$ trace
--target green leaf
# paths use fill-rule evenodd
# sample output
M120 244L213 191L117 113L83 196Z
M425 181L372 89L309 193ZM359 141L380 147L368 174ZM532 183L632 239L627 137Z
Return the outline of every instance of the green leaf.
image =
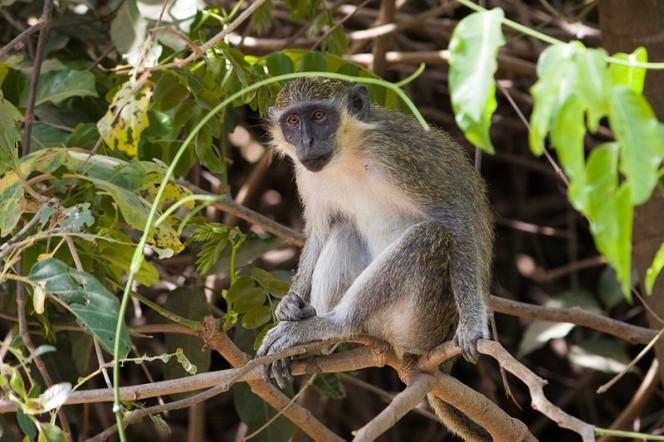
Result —
M57 350L55 346L49 345L41 345L35 349L23 363L26 364L30 363L31 361L40 356L47 353L54 352Z
M0 174L15 166L18 160L17 149L17 144L20 138L20 134L18 129L22 116L16 107L6 99L2 98L2 94L0 90Z
M543 346L550 340L562 338L566 336L573 329L575 325L571 323L565 323L542 321L537 320L530 323L526 329L519 344L518 355L522 357ZM545 305L549 307L559 308L564 307L579 307L585 310L600 312L599 305L592 294L582 290L565 292L549 300Z
M578 68L577 86L576 91L587 107L588 117L588 127L593 133L597 131L600 120L608 113L608 106L606 94L607 86L606 58L608 54L602 49L586 49L576 50L574 58Z
M65 144L72 147L78 147L92 150L100 136L97 127L94 123L79 123L74 129L74 130L69 136Z
M64 432L57 426L49 423L45 423L40 425L39 442L66 442L67 440Z
M269 272L259 268L253 268L251 272L251 277L263 287L267 291L272 295L278 298L285 296L287 294L290 287L290 282L279 279Z
M153 90L152 83L147 82L137 91L137 84L130 80L125 83L120 90L116 93L108 110L102 119L97 123L97 127L106 144L112 149L125 152L132 157L137 155L142 132L149 124L147 113Z
M494 152L489 135L489 131L491 116L497 107L494 75L497 69L497 50L505 43L500 24L505 15L500 7L493 10L473 13L461 20L454 30L450 43L450 61L449 84L456 122L464 132L467 139L475 145L490 153Z
M590 226L597 248L606 258L609 263L616 271L617 277L622 286L623 294L630 300L631 268L631 241L633 214L633 205L630 199L629 185L624 184L618 187L618 161L619 149L616 143L606 143L594 149L589 156L586 171L587 186L585 190L588 203L583 212L590 222Z
M64 70L51 71L41 74L39 80L36 98L36 106L49 102L59 104L71 97L98 96L95 85L95 78L93 72L87 71L66 69ZM27 101L27 89L21 99Z
M609 373L619 373L626 369L631 359L620 342L614 339L598 338L580 342L576 345L572 345L569 356L571 361L575 364L579 366Z
M272 313L270 308L266 305L254 305L247 310L242 320L242 327L249 329L255 329L260 327L266 324L272 317Z
M31 281L46 288L51 295L55 296L71 311L87 332L96 336L104 349L112 354L115 341L115 331L118 319L119 303L116 297L100 284L98 280L88 273L76 271L58 259L48 258L35 264L32 268L29 276ZM130 340L128 330L124 322L120 339L120 357L126 357L130 348Z
M51 147L60 147L65 145L69 136L67 133L48 124L38 122L33 125L31 137L31 151L34 151Z
M573 205L579 210L585 207L584 192L575 192L575 189L583 189L585 185L585 164L583 140L586 132L584 121L584 104L577 98L571 95L560 108L557 116L554 120L551 130L551 143L555 148L561 163L571 182L569 197Z
M257 9L254 12L251 17L249 27L251 31L257 34L262 34L271 28L273 20L272 16L274 7L271 0L267 0Z
M181 348L176 349L176 360L188 374L193 375L197 373L197 369L196 365L192 364L186 356Z
M90 203L86 202L87 203L80 203L74 206L64 209L60 212L57 221L59 225L55 226L55 231L66 233L79 233L86 227L92 227L95 221L90 211Z
M282 53L278 52L275 52L268 55L265 59L266 65L271 76L276 76L293 72L294 68L293 62L291 58Z
M21 429L24 433L28 439L30 441L34 440L35 437L37 437L37 429L31 419L27 417L27 415L19 408L17 411L17 421ZM25 442L25 438L22 440Z
M122 215L126 222L137 230L141 231L145 228L150 207L149 203L134 192L129 191L113 183L97 178L78 176L92 182L95 186L108 192L118 206ZM160 248L171 249L177 254L185 248L180 241L174 229L167 223L162 223L156 230L154 237L151 242Z
M263 305L266 301L266 296L265 291L261 288L256 286L254 281L248 276L240 276L230 288L227 293L226 296L227 301L231 302L235 312L241 313L245 313L252 307L258 305Z
M530 90L534 100L534 104L530 119L529 144L532 152L536 155L541 155L545 148L544 141L555 120L558 110L575 91L578 72L577 66L573 59L575 53L582 46L578 43L552 45L546 48L539 57L537 68L538 80Z
M608 69L608 74L614 86L626 86L633 90L636 94L641 94L643 91L646 73L646 69L638 67L619 65L611 62ZM647 50L643 47L639 47L630 54L620 53L613 54L613 57L633 63L636 62L643 63L647 62Z
M664 267L664 243L662 243L651 265L648 269L646 273L645 283L646 287L646 292L650 295L652 293L656 279Z
M625 86L614 88L610 96L609 109L609 122L622 151L621 170L625 175L631 190L631 198L634 204L640 204L648 200L659 178L659 170L664 154L664 139L660 136L658 122L652 109L644 97Z
M300 60L299 68L298 70L302 72L313 71L325 71L328 69L326 60L323 54L319 52L306 52Z
M3 237L11 233L17 224L21 216L20 201L23 197L23 189L14 173L11 173L0 179L0 237Z

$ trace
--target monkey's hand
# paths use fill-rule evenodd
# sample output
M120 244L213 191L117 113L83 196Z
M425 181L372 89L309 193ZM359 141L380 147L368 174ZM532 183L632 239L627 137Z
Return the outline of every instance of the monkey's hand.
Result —
M293 322L295 321L280 322L267 333L262 342L256 354L259 357L282 352L294 346L316 340L307 337L307 321ZM292 382L293 378L290 369L290 363L289 359L282 359L266 365L263 368L263 376L266 382L270 382L270 371L272 371L276 381L280 388L285 388L288 382Z
M301 297L301 296L294 292L289 292L280 302L276 309L275 314L278 321L300 321L312 317L316 315L316 310Z
M479 357L479 353L477 349L477 343L479 339L487 339L489 336L488 324L486 318L484 320L473 322L460 321L454 338L454 343L458 345L464 359L472 363L476 363Z

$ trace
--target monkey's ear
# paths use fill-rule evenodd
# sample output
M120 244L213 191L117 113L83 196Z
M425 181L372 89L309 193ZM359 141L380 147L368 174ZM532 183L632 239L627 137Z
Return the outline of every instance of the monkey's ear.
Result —
M370 107L368 90L365 86L357 85L352 87L349 93L348 103L349 111L359 119L359 120L364 121L368 118Z

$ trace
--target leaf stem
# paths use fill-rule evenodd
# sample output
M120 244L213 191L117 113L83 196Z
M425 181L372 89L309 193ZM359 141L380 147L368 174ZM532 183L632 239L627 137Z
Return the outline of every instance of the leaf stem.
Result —
M567 42L562 41L506 18L502 18L502 23L507 26L521 33L535 38L552 45L560 44L564 44ZM664 62L641 62L621 59L610 56L606 56L605 60L610 63L624 66L654 70L664 70ZM487 9L477 4L470 0L456 0L461 4L475 11L480 12L488 11Z

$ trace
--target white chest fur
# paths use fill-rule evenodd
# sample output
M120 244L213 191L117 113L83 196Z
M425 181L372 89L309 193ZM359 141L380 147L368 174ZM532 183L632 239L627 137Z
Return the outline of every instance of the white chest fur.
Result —
M386 179L386 175L379 170L367 165L358 158L340 156L332 160L322 171L313 173L298 165L297 172L298 186L306 208L308 223L329 223L329 216L336 212L354 221L356 227L367 243L372 260L411 225L422 220L424 216L410 199L398 188Z

